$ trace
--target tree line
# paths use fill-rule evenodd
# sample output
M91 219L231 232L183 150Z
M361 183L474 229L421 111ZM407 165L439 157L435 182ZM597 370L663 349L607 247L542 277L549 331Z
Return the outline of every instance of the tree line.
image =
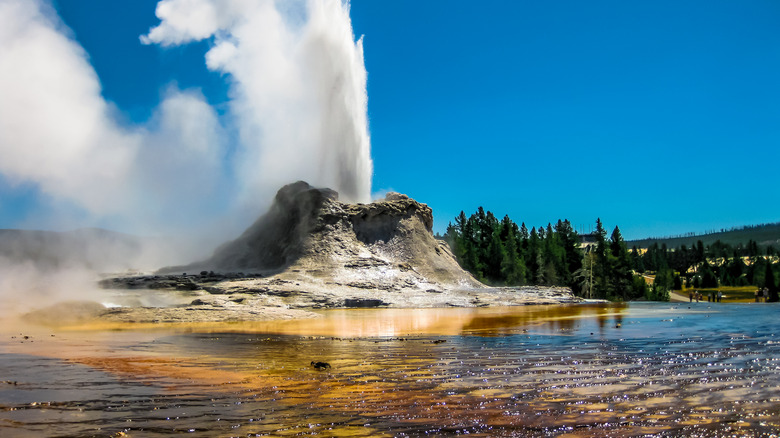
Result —
M594 240L583 245L580 238L568 220L559 220L554 224L528 229L524 222L519 226L507 216L499 221L492 212L479 207L475 213L468 217L462 211L448 227L444 236L439 236L449 244L461 266L481 281L493 285L510 286L529 285L568 286L578 295L583 297L616 300L648 299L653 300L669 300L669 290L665 284L649 287L642 276L635 274L630 253L618 227L615 227L609 239L600 219L596 220L596 231L592 236Z

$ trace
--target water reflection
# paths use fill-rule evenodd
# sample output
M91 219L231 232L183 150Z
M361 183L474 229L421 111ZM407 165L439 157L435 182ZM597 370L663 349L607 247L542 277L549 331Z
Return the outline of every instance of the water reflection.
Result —
M325 312L319 320L186 326L166 332L58 333L54 337L37 334L28 341L3 337L0 376L17 384L0 384L0 436L45 436L116 434L151 436L187 431L195 436L315 435L334 436L411 436L466 433L487 436L768 436L780 430L780 398L775 389L780 382L780 348L774 336L776 306L725 305L713 308L645 304L635 305L529 307L502 309L358 310ZM331 369L321 372L309 366L312 359L330 362Z
M606 326L609 319L614 320L612 326L619 325L622 320L622 315L627 309L627 304L594 304L590 305L544 306L525 307L517 310L509 309L495 309L491 312L477 313L462 329L463 334L507 335L516 334L519 330L525 333L529 331L548 334L572 332L580 327L586 319L595 317L602 331Z

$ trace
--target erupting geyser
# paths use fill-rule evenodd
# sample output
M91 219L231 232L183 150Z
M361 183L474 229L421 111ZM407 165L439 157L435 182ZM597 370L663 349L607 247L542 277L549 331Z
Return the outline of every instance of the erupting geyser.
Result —
M160 0L155 11L160 22L140 38L143 44L170 47L208 40L210 47L204 58L207 69L221 74L228 87L228 102L214 102L222 93L204 88L180 89L176 83L167 84L149 119L129 122L119 107L105 98L101 82L88 54L58 15L52 0L0 0L0 135L0 184L17 185L41 198L43 207L30 213L25 228L67 229L98 225L145 237L176 234L178 245L186 247L159 256L168 264L185 262L169 258L170 253L204 256L218 243L233 235L269 205L277 188L298 179L337 190L346 202L370 202L372 169L367 114L366 79L362 40L353 34L348 0ZM15 294L19 286L5 288L0 282L0 297ZM153 264L146 250L140 268ZM0 260L0 268L12 272L19 270Z
M350 4L341 0L160 0L155 11L160 23L140 38L142 43L170 48L208 39L210 47L204 61L207 68L222 75L227 86L228 102L219 102L221 92L208 88L180 89L176 83L168 83L150 119L128 124L125 115L117 116L119 108L104 98L101 80L90 63L90 56L58 17L49 0L1 0L0 5L0 104L0 182L33 186L56 208L24 227L73 228L97 224L133 234L150 235L191 232L202 236L223 229L219 241L237 230L225 230L224 218L253 217L267 207L278 187L299 179L338 190L345 201L370 202L372 168L367 116L366 73L361 39L355 39L349 15ZM62 225L60 217L79 217L76 223ZM241 228L246 223L229 219Z
M240 152L239 172L249 185L273 189L296 179L305 179L316 185L334 188L349 202L369 202L372 169L367 121L366 71L364 64L362 39L355 40L349 15L349 3L341 0L306 0L303 10L295 11L296 6L272 0L163 0L158 5L156 13L162 22L141 39L145 43L156 43L166 46L213 38L214 44L205 57L209 69L227 74L231 77L232 108L238 119L243 148Z

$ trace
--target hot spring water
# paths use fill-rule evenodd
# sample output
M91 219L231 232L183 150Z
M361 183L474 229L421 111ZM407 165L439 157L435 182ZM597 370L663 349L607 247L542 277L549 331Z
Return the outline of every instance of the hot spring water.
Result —
M497 309L331 310L318 319L279 322L182 325L154 330L134 329L130 326L74 331L58 331L5 325L0 342L0 436L160 436L179 432L194 436L317 435L326 436L417 436L429 434L467 434L487 436L774 436L780 428L780 345L775 333L779 328L776 305L698 303L677 305L650 303L625 305L535 306ZM332 368L317 371L310 361L327 361Z

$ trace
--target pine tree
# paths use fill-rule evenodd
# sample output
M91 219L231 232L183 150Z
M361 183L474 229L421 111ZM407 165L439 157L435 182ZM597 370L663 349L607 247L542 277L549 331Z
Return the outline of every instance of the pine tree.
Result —
M503 283L504 280L501 274L501 269L503 261L505 257L505 250L499 236L499 231L497 228L492 234L486 253L485 266L484 273L486 278L492 283Z
M520 256L519 258L517 241L514 230L512 228L507 234L505 246L504 257L501 264L501 273L507 285L520 285L525 284L526 269Z
M668 293L670 289L672 289L674 282L674 272L667 268L665 268L658 271L654 280L653 289L654 295L652 298L657 301L668 301Z
M631 261L631 265L633 270L640 273L644 273L645 271L643 259L639 253L637 246L633 246L630 255Z
M542 251L544 262L544 276L546 285L563 284L567 284L561 277L565 269L563 249L559 241L557 233L553 231L552 225L548 223L545 232Z
M561 221L559 220L556 226L556 232L558 235L558 242L563 248L563 263L562 276L563 284L570 286L574 291L578 291L578 285L574 278L574 273L582 267L582 254L579 247L579 239L571 224L568 220Z
M709 263L705 260L700 266L699 271L701 278L701 287L706 288L711 288L718 287L718 279Z
M640 298L650 299L650 291L648 287L646 282L642 276L637 275L633 277L631 297L635 299Z
M696 249L694 263L698 264L699 263L703 262L705 259L705 252L703 242L699 239L696 244Z
M608 273L610 289L611 294L616 297L620 297L624 300L627 300L631 288L633 275L631 272L626 245L617 226L614 229L609 241L610 251L609 256Z
M550 222L546 227L534 228L529 232L524 222L520 227L506 215L500 222L491 212L480 207L468 219L463 211L455 218L455 224L449 224L444 238L450 244L459 263L481 281L488 281L495 284L541 284L569 286L577 293L580 289L579 278L575 278L574 273L582 267L582 257L578 244L577 236L568 220L558 220L554 226ZM588 286L588 292L592 292L592 287Z
M730 285L735 286L741 286L744 281L743 275L746 270L746 266L741 257L735 251L733 257L729 262L726 268L728 275L731 280Z
M477 219L473 214L469 219L465 221L464 228L462 235L462 257L461 264L464 269L470 272L480 281L484 278L482 271L483 267L481 262L480 253L480 243L478 239L477 228Z
M528 241L528 249L526 253L527 258L525 262L526 266L528 269L528 274L531 284L542 284L539 279L544 277L540 272L543 268L543 264L540 245L540 240L535 227L532 227Z
M771 260L767 260L765 271L764 286L769 292L768 302L777 302L779 297L778 294L778 290L775 279L774 272L772 266Z
M523 222L519 230L518 239L518 253L520 257L527 269L530 266L528 262L529 258L529 232L524 222Z
M609 270L608 266L606 232L600 219L601 218L597 218L595 235L596 241L595 249L594 282L593 287L596 298L607 298L609 288L608 283L608 274Z

